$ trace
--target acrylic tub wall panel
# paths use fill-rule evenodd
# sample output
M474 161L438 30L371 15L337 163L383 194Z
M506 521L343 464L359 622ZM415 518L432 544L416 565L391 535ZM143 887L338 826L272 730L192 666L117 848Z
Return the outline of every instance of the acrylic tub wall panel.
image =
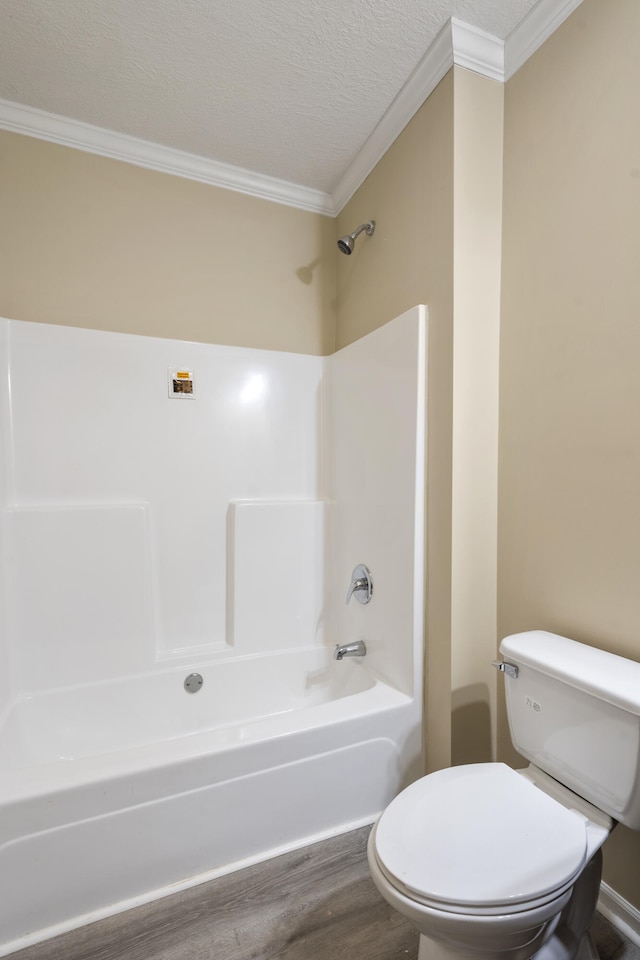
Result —
M156 653L162 658L176 650L225 645L227 513L230 500L308 500L318 497L319 451L319 394L323 365L322 358L124 335L41 324L4 321L3 331L9 343L11 387L11 431L5 435L5 455L11 461L12 487L7 493L9 505L21 508L148 505ZM195 399L168 399L168 368L184 368L195 373ZM61 556L77 522L68 512L69 532L59 531ZM79 632L72 642L82 644Z
M18 690L38 690L88 683L147 670L154 659L154 626L151 587L151 563L147 505L114 507L13 508L5 512L7 544L7 580L9 603L8 632L12 640L14 682Z
M291 502L287 503L241 502L230 506L230 565L228 638L237 650L246 653L293 648L324 641L323 613L325 593L324 574L325 504L321 502Z
M426 364L426 307L418 306L329 357L325 398L328 429L331 439L327 455L328 482L332 495L331 555L335 558L330 581L331 612L337 636L350 640L363 639L367 645L367 658L373 669L398 688L419 696L422 673L422 616L424 564L425 390ZM353 567L360 562L369 567L375 586L370 604L362 606L353 598L347 607L344 602Z

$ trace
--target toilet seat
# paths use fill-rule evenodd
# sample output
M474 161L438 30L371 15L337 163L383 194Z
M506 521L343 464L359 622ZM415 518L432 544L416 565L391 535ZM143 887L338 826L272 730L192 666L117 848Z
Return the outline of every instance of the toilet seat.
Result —
M562 895L583 868L587 852L587 817L565 807L503 763L490 763L452 767L424 777L399 794L379 819L375 829L375 854L380 870L394 887L420 904L452 913L495 915L519 912L534 908Z

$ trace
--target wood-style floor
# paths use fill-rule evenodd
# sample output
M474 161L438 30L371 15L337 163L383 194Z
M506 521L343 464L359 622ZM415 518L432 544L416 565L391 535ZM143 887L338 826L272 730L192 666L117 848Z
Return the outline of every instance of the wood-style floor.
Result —
M369 878L366 857L367 827L299 850L134 909L13 954L11 960L417 960L418 937L410 925L381 899ZM602 960L640 960L640 951L622 938L601 916L596 918L593 931Z

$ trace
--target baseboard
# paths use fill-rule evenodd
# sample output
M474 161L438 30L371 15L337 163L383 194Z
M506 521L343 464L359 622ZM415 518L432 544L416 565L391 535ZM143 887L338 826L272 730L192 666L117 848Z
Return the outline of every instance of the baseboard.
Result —
M600 895L598 901L598 910L620 933L637 946L640 947L640 911L621 896L607 884L603 882L600 888Z

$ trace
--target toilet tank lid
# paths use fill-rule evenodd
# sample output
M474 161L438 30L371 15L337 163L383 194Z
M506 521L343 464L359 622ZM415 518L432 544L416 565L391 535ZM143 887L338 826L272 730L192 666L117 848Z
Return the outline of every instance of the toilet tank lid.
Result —
M640 663L546 631L535 630L511 635L504 638L500 645L500 652L505 659L518 665L526 666L636 715L640 716Z

